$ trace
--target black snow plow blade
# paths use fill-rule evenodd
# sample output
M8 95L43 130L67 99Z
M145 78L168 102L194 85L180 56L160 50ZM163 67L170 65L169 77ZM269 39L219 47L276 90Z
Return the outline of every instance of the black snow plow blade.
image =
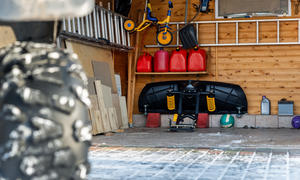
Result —
M206 95L201 95L200 100L199 113L222 114L243 114L247 113L248 108L246 95L245 94L241 87L237 85L218 82L200 81L191 81L193 85L198 92L209 92L214 94L215 98L215 102L216 110L213 112L209 112L207 106ZM176 107L174 111L169 111L167 104L167 96L168 92L173 91L183 91L186 87L190 81L168 81L164 82L153 83L147 84L142 91L139 98L139 111L145 113L152 113L173 114L177 112L178 108L177 106L179 98L176 95L175 100ZM183 113L191 113L195 112L196 103L194 97L184 97L182 105L183 105Z

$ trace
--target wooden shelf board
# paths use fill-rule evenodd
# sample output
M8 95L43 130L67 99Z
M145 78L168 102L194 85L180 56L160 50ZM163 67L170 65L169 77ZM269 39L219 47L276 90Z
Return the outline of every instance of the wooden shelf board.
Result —
M206 75L209 73L205 71L201 72L138 72L134 73L137 75Z

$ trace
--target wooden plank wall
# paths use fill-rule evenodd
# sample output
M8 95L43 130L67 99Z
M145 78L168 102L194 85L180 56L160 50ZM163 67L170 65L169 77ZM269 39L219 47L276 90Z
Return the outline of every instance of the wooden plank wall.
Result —
M204 48L208 53L208 69L209 75L201 76L190 75L188 76L180 76L176 75L168 76L137 76L136 91L134 109L134 113L138 113L138 96L142 89L146 83L173 80L182 80L191 79L217 81L238 84L243 88L248 98L249 110L249 114L260 114L260 106L261 96L266 95L271 101L272 114L277 114L277 101L283 98L295 101L295 113L300 114L300 52L300 45L282 45L280 46L249 46L227 47L216 47ZM280 29L281 33L280 42L298 42L298 26L297 22L280 23ZM240 26L239 38L241 43L252 42L256 42L256 27L255 23L241 23ZM277 37L276 32L276 23L261 23L260 28L261 33L259 34L260 42L276 42ZM235 24L222 24L219 28L219 33L220 43L235 43ZM215 25L206 25L199 26L200 43L214 43L215 39ZM184 21L184 16L185 0L173 0L174 6L171 21ZM151 0L153 10L156 17L161 19L166 17L167 7L167 0ZM155 35L156 29L153 27L142 32L142 42L141 47L146 44L155 44ZM137 12L144 8L145 0L134 0L131 15L132 19L137 19ZM196 20L215 20L213 12L209 14L202 15ZM191 3L199 3L199 0L191 0L189 7L189 19L196 13L192 7ZM292 17L287 18L294 18L299 17L299 14L295 14L295 4L296 0L292 0ZM156 48L142 48L141 52L147 52L154 55ZM214 9L214 2L212 0L210 8ZM175 48L165 48L170 52ZM173 43L177 42L175 37Z
M121 79L122 95L123 96L127 96L128 74L128 52L120 51L115 50L113 53L114 66L114 70L116 74L120 74Z
M16 41L16 38L13 31L11 27L7 26L0 26L0 48L4 47Z
M111 75L113 79L113 86L112 88L114 93L118 92L117 91L114 74L116 73L120 74L121 79L122 91L122 95L125 96L127 95L128 72L128 59L127 52L124 52L115 50L105 49L94 46L87 45L80 43L71 41L67 41L67 45L71 48L72 48L74 52L78 54L84 69L88 77L94 77L94 75L92 61L106 62L109 66L112 74Z

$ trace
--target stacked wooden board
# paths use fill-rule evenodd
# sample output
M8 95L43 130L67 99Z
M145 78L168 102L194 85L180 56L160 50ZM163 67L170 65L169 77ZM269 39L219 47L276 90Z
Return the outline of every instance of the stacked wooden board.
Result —
M113 132L119 131L117 130L122 129L128 128L128 121L127 112L126 101L125 97L121 97L117 94L111 94L111 88L102 84L100 80L95 80L94 82L95 94L90 95L91 103L92 101L92 106L89 111L92 124L92 131L93 135L104 133Z

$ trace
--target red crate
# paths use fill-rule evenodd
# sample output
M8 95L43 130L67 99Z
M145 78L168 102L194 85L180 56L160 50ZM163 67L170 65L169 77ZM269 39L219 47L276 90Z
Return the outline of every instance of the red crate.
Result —
M147 117L146 127L151 128L156 128L160 127L161 123L161 118L160 113L149 113Z
M198 128L209 128L209 117L208 113L199 113L198 116L198 120L196 126Z

